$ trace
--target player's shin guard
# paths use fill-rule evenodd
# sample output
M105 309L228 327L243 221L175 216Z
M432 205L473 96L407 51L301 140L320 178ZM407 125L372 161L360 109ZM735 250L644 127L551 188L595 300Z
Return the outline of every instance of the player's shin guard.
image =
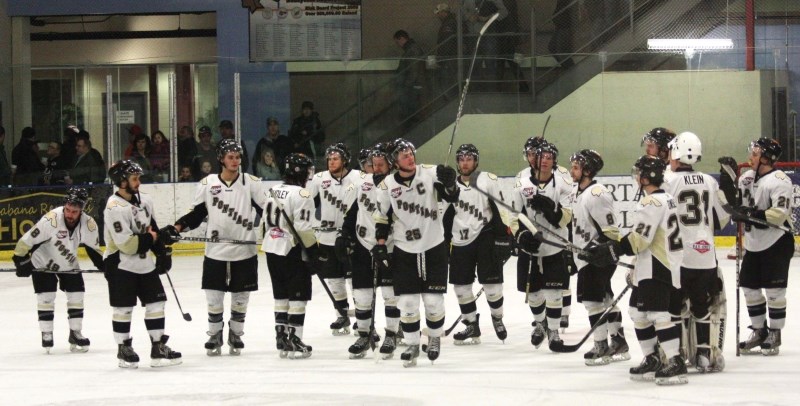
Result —
M439 293L423 293L421 296L425 310L426 326L429 328L429 337L441 337L443 334L443 327L445 318L444 295Z
M165 306L165 301L158 301L160 302L150 303L145 306L145 325L153 342L161 342L161 337L164 333L165 325L165 316L164 312Z
M121 344L130 338L130 331L133 307L113 307L112 316L112 326L116 343Z
M744 355L758 354L762 343L768 336L766 312L767 313L766 299L762 294L761 289L742 288L745 298L747 306L748 314L751 320L751 325L749 328L754 331L747 340L739 343L740 353Z
M569 318L571 311L572 293L570 289L566 289L562 291L562 310L560 322L560 328L563 330L569 327Z
M249 301L250 292L236 292L231 294L231 315L229 323L229 333L228 337L229 353L232 355L240 355L241 351L244 347L244 344L241 338L244 334L244 324Z
M349 305L348 301L346 280L343 278L328 278L324 280L330 290L335 302L335 309L349 310ZM337 319L331 323L330 327L333 335L337 336L350 334L350 321L349 316L344 316L337 310L336 311Z
M486 295L488 304L490 308L491 316L493 327L498 338L503 342L507 337L507 330L502 320L503 316L503 304L504 300L502 290L504 285L500 284L485 284L484 288Z
M205 344L205 348L208 356L216 356L221 354L223 321L224 303L224 292L216 290L205 290L207 302L208 318L208 328L207 335L210 337Z
M470 322L474 321L477 310L476 299L472 289L472 284L468 285L454 285L454 290L456 294L463 320Z
M53 346L53 326L56 292L45 292L37 294L37 307L40 330L42 333L42 346L48 354Z
M368 333L370 329L372 315L373 297L371 288L353 289L353 297L355 305L355 313L358 329L361 332Z
M89 351L90 340L82 335L82 323L84 315L84 292L66 292L67 300L67 308L70 331L68 341L70 345L70 352L83 353Z
M786 288L771 288L769 289L765 289L767 297L767 302L769 321L769 328L781 330L785 326L787 302L786 297Z
M420 317L419 307L420 301L419 295L415 294L409 294L407 295L400 295L398 299L398 307L400 311L400 323L404 335L404 339L407 345L419 345Z

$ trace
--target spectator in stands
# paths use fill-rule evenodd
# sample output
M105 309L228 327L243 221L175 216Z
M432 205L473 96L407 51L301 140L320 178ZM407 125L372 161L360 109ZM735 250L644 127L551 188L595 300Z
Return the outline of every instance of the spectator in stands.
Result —
M201 180L212 173L213 167L213 161L206 157L202 157L199 161L199 176L196 180L198 181Z
M62 137L61 150L60 157L71 167L76 158L76 143L77 135L81 132L76 125L70 125L64 129Z
M180 169L179 173L178 182L194 182L196 181L192 175L191 167L189 166L181 166Z
M57 142L49 142L47 150L47 162L42 179L44 185L53 185L66 184L64 179L71 168L71 163L66 160L62 154L62 145Z
M163 176L169 174L170 154L170 147L169 142L161 130L156 130L152 135L151 141L150 160L154 175L159 180L163 179Z
M135 137L134 144L136 148L132 154L130 159L138 163L143 170L144 171L140 178L143 183L150 183L154 182L154 172L150 158L152 149L149 137L145 134L140 134Z
M221 139L235 139L235 133L233 123L229 120L222 120L220 123L219 128ZM240 169L241 167L241 172L247 172L249 164L249 156L244 142L239 142L242 148L241 161Z
M11 167L8 161L7 156L5 150L4 142L6 138L6 132L4 127L0 126L0 185L11 185L12 183L11 179L12 175Z
M255 152L253 166L256 166L262 154L263 149L267 148L272 149L275 154L275 159L282 172L283 160L291 146L288 137L280 134L280 128L278 120L273 117L267 117L267 134L258 141Z
M303 153L310 157L319 156L324 153L323 146L325 139L325 135L318 113L314 111L314 106L312 101L304 101L301 106L301 115L293 120L289 133L289 137L293 145L292 152L298 152Z
M21 138L19 142L12 151L12 164L17 166L14 182L15 185L36 185L40 176L42 175L45 166L41 161L38 154L39 150L36 137L36 133L34 129L30 127L25 127L22 131Z
M403 51L401 58L396 71L396 88L398 95L400 114L398 119L406 125L413 124L413 120L409 120L419 109L421 105L421 98L424 87L425 77L425 54L421 47L412 39L406 31L402 30L397 30L393 37L395 42Z
M280 170L275 159L274 151L268 148L263 148L261 155L261 160L255 165L255 175L265 180L281 180L281 175Z
M211 128L207 126L204 126L200 128L198 136L200 141L197 145L197 153L192 162L193 174L196 180L199 180L206 176L201 173L201 167L204 160L211 162L211 172L215 173L219 173L219 166L216 157L216 149L213 143L211 142L212 136Z
M101 154L92 147L89 133L83 130L81 130L77 137L76 144L76 150L77 156L76 161L69 173L69 177L65 179L65 183L70 184L101 183L105 180L106 174L105 164Z
M182 126L178 133L178 164L181 166L187 166L191 167L193 158L197 153L197 145L192 128L189 126Z
M126 159L130 159L132 155L136 148L135 141L137 136L144 133L142 129L139 125L133 124L128 130L129 134L128 135L128 141L129 143L125 150L123 154Z

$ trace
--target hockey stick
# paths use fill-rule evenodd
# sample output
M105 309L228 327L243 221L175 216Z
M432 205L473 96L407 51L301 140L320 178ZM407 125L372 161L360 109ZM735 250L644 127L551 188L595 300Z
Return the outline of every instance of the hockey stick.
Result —
M224 243L228 244L251 245L257 245L261 244L257 241L241 240L218 238L195 237L183 236L179 236L174 238L179 241L201 242L210 243Z
M178 298L174 285L168 272L164 273L167 277L168 281L173 293L177 305L179 309L182 314L184 320L188 322L192 321L192 317L191 316L188 312L184 312L182 308L181 304Z
M452 332L457 326L464 316L461 313L456 320L449 328L444 331L444 336L449 336ZM475 296L475 302L482 295L484 291L484 290L483 286L481 288Z
M572 244L562 244L552 241L546 239L540 234L534 234L534 238L543 243L549 245L574 253L581 255L587 256L589 253L585 250L578 247ZM634 265L619 261L615 264L629 269L634 269Z
M294 226L292 221L289 218L281 202L276 199L270 189L269 194L270 198L275 202L284 219L287 223L288 228L304 252L306 251L301 238ZM349 317L346 310L339 307L330 289L323 278L317 272L317 275L325 291L333 303L334 307L341 316L349 319Z
M73 274L96 273L103 273L103 271L95 269L90 269L84 270L80 269L60 270L58 271L47 268L40 268L32 270L32 272L46 273L55 274ZM0 272L15 272L18 270L15 268L4 268L0 270Z
M594 331L608 319L616 305L624 296L630 288L630 284L626 286L623 290L606 309L601 315L597 321L586 334L578 343L571 345L563 344L559 346L553 346L551 342L550 350L554 352L563 353L571 353L576 351L592 336Z
M774 224L764 220L750 216L748 216L746 222L772 228L778 229L785 232L793 233L792 229L786 226L779 224ZM725 211L732 216L735 214L743 214L737 210L729 203L722 206ZM742 223L742 220L733 220L738 223Z
M466 96L467 94L476 60L480 42L484 34L490 25L499 17L499 13L494 13L485 23L481 29L477 38L473 55L471 61L469 70L460 98L456 116L447 154L444 164L446 166L451 155L454 141L462 114Z
M376 296L378 280L378 268L373 261L371 261L372 265L373 275L373 288L372 297L371 316L369 334L369 344L372 351L375 356L375 362L377 363L380 358L378 354L375 350L377 347L377 342L375 339L375 333L376 335L375 326L376 302Z

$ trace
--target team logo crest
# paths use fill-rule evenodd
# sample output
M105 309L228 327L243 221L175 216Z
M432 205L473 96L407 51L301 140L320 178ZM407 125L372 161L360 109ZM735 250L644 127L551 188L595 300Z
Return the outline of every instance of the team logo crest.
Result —
M700 240L692 244L692 248L696 251L702 254L710 251L711 249L711 244L708 242L704 240Z
M526 187L521 190L521 194L526 198L531 198L534 194L534 188L530 187Z
M751 177L744 177L742 180L742 184L746 187L752 184L753 182L753 178Z
M371 183L366 182L361 185L361 190L367 192L371 190L371 189L375 186Z
M270 238L275 239L283 238L285 237L285 233L282 229L278 228L271 228L268 233L270 237Z
M326 189L330 187L331 183L331 181L329 180L323 180L321 184L322 189Z
M216 195L220 193L222 189L221 185L213 185L212 187L211 185L210 191L211 195Z
M57 238L59 239L63 239L63 238L67 237L68 233L66 230L59 230L57 234Z
M401 187L396 187L398 188L394 188L391 190L391 194L392 198L397 198L402 195L402 191Z

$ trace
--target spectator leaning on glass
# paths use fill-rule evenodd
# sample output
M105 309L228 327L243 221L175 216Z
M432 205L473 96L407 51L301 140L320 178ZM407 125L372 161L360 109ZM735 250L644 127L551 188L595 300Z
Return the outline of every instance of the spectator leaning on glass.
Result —
M129 143L125 150L123 154L126 159L130 158L133 154L136 149L135 142L137 136L144 133L140 125L134 124L128 129L129 134L128 139Z
M191 168L193 158L197 153L197 143L194 137L193 129L189 126L182 126L178 133L178 143L177 147L178 151L178 163L182 166L190 166Z
M37 144L36 133L34 129L30 127L25 127L22 131L21 138L19 142L12 151L12 164L17 166L14 182L15 185L35 185L43 172L44 168L44 164L40 161L38 154L39 149Z
M256 172L255 174L263 180L281 180L281 174L276 161L274 151L268 148L263 148L261 155L261 159L255 166Z
M76 146L76 160L68 175L65 179L65 183L70 184L103 183L106 175L105 164L100 152L92 147L89 133L83 130L81 130L77 137Z
M170 147L169 142L161 130L156 130L152 135L151 140L150 163L157 180L168 181L168 176L170 160Z
M151 143L149 137L144 134L140 134L135 137L134 142L135 149L130 158L133 161L139 164L139 165L144 171L140 178L143 183L151 183L154 181L152 164L150 160L151 148Z
M68 171L71 167L69 163L62 154L62 145L57 142L49 142L47 150L47 162L42 179L44 185L51 185L64 184L64 179Z
M267 148L274 150L276 160L280 168L283 167L282 163L291 146L288 137L280 134L280 129L278 120L273 117L267 117L267 133L258 141L255 152L253 166L257 166L258 160L262 155L262 149Z

